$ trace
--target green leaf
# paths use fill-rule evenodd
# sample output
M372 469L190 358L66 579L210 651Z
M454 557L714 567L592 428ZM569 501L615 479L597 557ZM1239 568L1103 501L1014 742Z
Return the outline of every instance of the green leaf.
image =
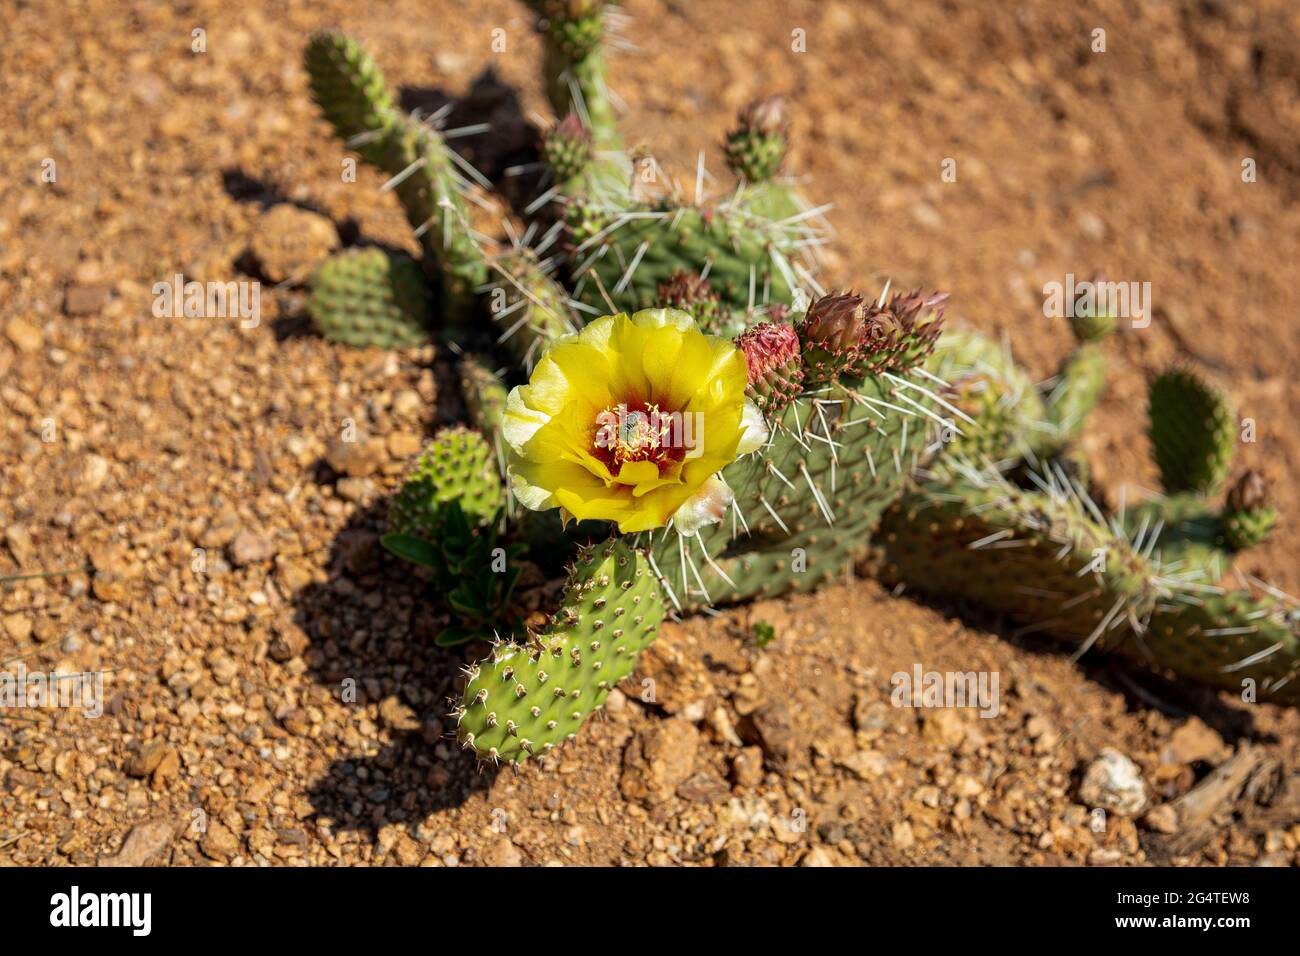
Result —
M488 640L488 636L482 629L460 625L452 625L442 630L435 638L435 645L447 647L460 645L478 639Z
M426 540L407 534L391 532L381 536L381 543L386 550L400 558L426 567L437 568L443 563L438 548Z

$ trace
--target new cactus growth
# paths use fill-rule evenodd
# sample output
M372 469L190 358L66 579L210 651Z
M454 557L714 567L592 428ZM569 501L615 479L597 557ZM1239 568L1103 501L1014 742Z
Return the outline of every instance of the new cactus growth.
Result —
M573 738L587 718L602 707L610 691L633 671L639 654L654 640L664 614L663 603L646 555L620 540L612 540L582 553L570 574L560 606L549 628L520 642L496 643L489 658L469 667L463 698L455 713L460 741L488 760L520 763L535 755L544 755Z
M789 130L783 99L778 95L753 102L740 113L738 126L727 135L725 146L728 165L735 174L752 183L762 182L776 177L784 162L788 144Z
M445 506L456 501L464 513L476 524L486 523L503 504L503 494L492 450L479 433L462 427L450 427L442 430L421 454L390 506L390 528L399 534L434 540L439 534Z
M1149 389L1150 437L1154 456L1165 489L1171 492L1190 491L1202 494L1212 494L1218 489L1230 469L1235 449L1236 433L1235 412L1224 394L1189 369L1179 368L1165 372L1153 380Z
M1249 469L1239 479L1228 494L1222 518L1224 535L1229 546L1235 550L1243 550L1263 543L1278 520L1277 510L1273 507L1266 482L1259 472Z

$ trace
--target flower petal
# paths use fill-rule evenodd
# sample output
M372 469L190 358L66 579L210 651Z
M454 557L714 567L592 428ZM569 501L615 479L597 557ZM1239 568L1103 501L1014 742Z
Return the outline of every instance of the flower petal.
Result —
M682 535L692 535L705 526L721 521L727 509L734 499L734 494L720 474L715 474L705 481L698 491L679 507L673 516L673 526Z

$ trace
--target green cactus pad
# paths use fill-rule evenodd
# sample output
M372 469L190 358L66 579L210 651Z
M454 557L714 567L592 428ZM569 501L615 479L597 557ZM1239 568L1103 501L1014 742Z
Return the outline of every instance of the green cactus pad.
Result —
M316 271L311 279L307 308L321 334L330 340L360 347L403 348L427 342L434 298L420 266L407 256L388 252L377 247L353 248L331 256Z
M509 391L496 373L479 356L465 355L460 366L460 382L462 397L465 403L469 422L482 433L494 447L498 446L498 439Z
M1243 694L1253 681L1253 700L1290 704L1300 703L1300 614L1294 602L1264 588L1259 595L1245 589L1199 595L1182 602L1158 606L1146 633L1129 654L1207 686Z
M1149 388L1149 430L1153 456L1159 470L1163 486L1167 492L1191 491L1202 494L1212 494L1218 489L1231 467L1236 444L1236 414L1226 396L1188 368L1177 368L1166 372L1154 379Z
M871 532L884 508L898 496L906 478L921 459L934 424L916 405L931 409L932 403L917 383L903 376L877 377L829 386L788 405L773 426L772 438L761 450L724 468L723 476L735 495L734 504L722 520L687 538L670 527L656 534L652 557L670 598L681 610L809 589L841 576L868 552Z
M878 536L882 579L888 584L902 583L922 593L966 600L1004 613L1032 630L1041 630L1085 648L1113 648L1148 618L1157 601L1171 594L1154 561L1121 533L1117 533L1072 489L1049 486L1050 492L1028 491L1012 485L995 472L961 468L957 479L938 479L907 495L885 513Z
M681 271L705 276L725 309L744 311L774 303L791 304L797 283L792 263L800 254L799 242L809 231L805 223L785 224L762 219L739 210L722 211L664 204L603 211L585 203L571 203L567 216L573 246L571 269L577 299L603 312L608 311L607 296L618 310L630 312L656 306L660 286Z
M494 453L479 432L454 425L439 432L417 459L410 473L391 502L389 519L392 530L398 533L428 540L437 540L442 525L444 505L455 500L474 524L486 524L502 504L503 490Z
M1244 550L1262 543L1270 534L1278 519L1278 513L1272 502L1268 487L1262 475L1250 469L1237 480L1227 496L1222 515L1222 529L1227 545L1235 550Z
M926 364L927 370L952 388L945 394L949 401L975 420L975 424L963 430L964 434L949 433L946 452L978 460L1000 461L1033 455L1055 444L1055 427L1049 420L1047 406L1031 378L1014 361L1008 349L992 339L971 330L945 330Z
M646 556L617 538L583 552L570 575L562 603L550 627L522 643L499 643L490 657L470 667L460 705L456 711L459 741L484 759L519 763L534 755L543 755L573 738L590 715L601 708L610 690L631 673L639 655L655 638L665 610Z
M1053 425L1058 449L1079 436L1086 418L1096 406L1104 389L1106 374L1106 359L1101 347L1097 342L1083 341L1068 356L1047 397L1048 422Z
M339 138L388 175L410 223L417 231L425 254L425 270L440 281L447 321L461 322L473 304L475 292L487 279L487 258L472 231L452 155L438 132L395 109L379 69L356 42L340 33L318 33L304 54L314 96Z
M381 142L384 133L398 121L399 116L381 69L355 40L339 33L323 32L313 36L306 49L304 58L314 99L341 139L356 142L358 152L369 162L378 164L385 155Z

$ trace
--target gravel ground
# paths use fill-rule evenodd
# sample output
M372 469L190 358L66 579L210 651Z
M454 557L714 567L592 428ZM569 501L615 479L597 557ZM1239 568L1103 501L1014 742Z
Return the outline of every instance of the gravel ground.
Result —
M6 86L0 260L0 574L65 573L0 583L0 658L38 672L106 671L103 716L67 710L0 712L0 862L16 864L563 864L836 865L873 864L1298 864L1300 828L1285 782L1300 758L1295 712L1188 689L1098 658L1076 666L1048 645L1007 638L998 621L890 595L868 579L668 625L638 674L573 749L519 774L479 769L446 739L445 704L467 655L432 646L440 620L423 584L377 548L386 495L431 431L454 416L432 347L388 354L333 346L311 335L299 315L302 275L332 246L362 238L416 251L396 204L369 169L342 183L342 156L308 98L299 54L312 29L333 25L361 35L410 103L468 95L516 147L545 107L537 81L538 46L520 6L498 0L473 5L397 0L381 9L338 1L163 5L92 0L74 7L20 4L0 27ZM699 148L722 170L717 142L737 107L762 92L785 91L796 111L794 160L811 196L836 202L832 279L872 290L885 281L950 289L962 321L1010 337L1023 362L1046 377L1069 346L1063 327L1041 317L1041 286L1069 272L1153 283L1156 322L1114 344L1109 392L1083 441L1106 488L1155 486L1142 429L1145 377L1180 358L1216 374L1261 435L1240 457L1273 477L1284 526L1246 567L1298 591L1297 407L1300 130L1295 6L1285 2L1099 2L1079 11L1038 0L995 14L972 4L630 1L636 49L614 58L611 81L627 102L626 127L670 169L692 171ZM1000 714L890 707L890 674L923 668L998 673ZM262 279L261 320L154 317L151 288L178 272L194 280ZM1210 804L1204 822L1176 812L1211 774L1246 756L1259 764L1245 797ZM510 152L466 142L469 158L491 170ZM760 650L748 636L756 620L774 623L778 639ZM1089 51L1094 28L1107 29L1108 52ZM1258 182L1242 183L1244 157L1257 160ZM488 48L496 27L507 30L507 53ZM806 30L807 53L790 52L793 29ZM957 159L957 183L939 177L948 157ZM191 52L193 29L205 30L206 53Z

